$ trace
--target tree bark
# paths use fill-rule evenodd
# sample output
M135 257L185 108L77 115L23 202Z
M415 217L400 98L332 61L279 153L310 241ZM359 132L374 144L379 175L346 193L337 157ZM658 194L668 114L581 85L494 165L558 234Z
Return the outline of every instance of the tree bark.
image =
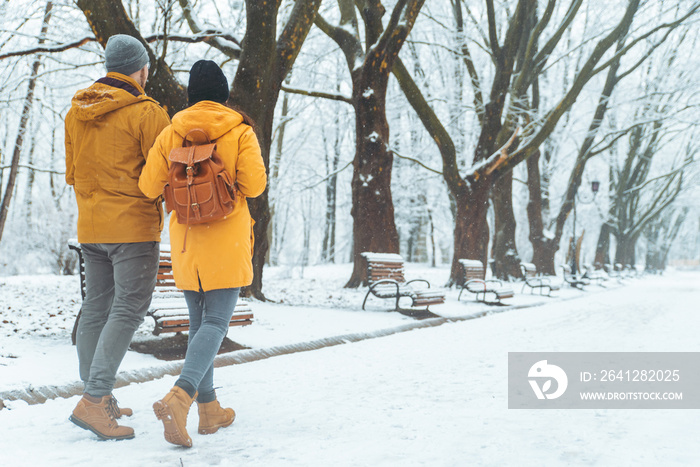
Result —
M610 237L613 229L608 222L604 222L601 227L597 243L595 256L594 259L594 263L596 266L610 264Z
M498 279L507 280L521 277L520 262L515 241L516 221L513 210L512 193L512 185L513 181L512 172L508 172L495 183L492 196L495 217L494 222L494 242L492 250L492 256L494 263L494 274Z
M454 254L451 269L449 285L455 284L460 286L464 283L463 272L458 259L476 259L482 261L487 267L488 225L485 221L488 209L488 180L481 179L472 183L473 190L468 189L464 183L455 197L457 209L455 220L454 237Z
M340 125L336 125L335 140L334 140L332 157L326 161L327 171L329 175L326 181L326 210L324 230L324 235L322 247L322 257L325 262L335 262L335 239L336 235L337 173L341 152L341 147Z
M33 191L35 180L35 171L29 168L27 176L27 181L24 195L25 199L25 219L27 227L31 227L32 223L33 199ZM35 128L32 134L27 158L29 167L34 165L34 153L36 146L36 140L37 128Z
M526 160L528 175L528 180L527 184L528 188L529 200L527 206L527 211L529 231L529 239L533 248L533 253L532 262L536 267L538 273L549 275L555 275L556 271L554 267L554 256L558 248L558 243L546 235L543 224L543 204L539 164L541 155L539 150Z
M637 236L629 236L619 235L617 238L617 242L615 256L615 263L619 263L626 266L628 265L633 267L636 263L636 250Z

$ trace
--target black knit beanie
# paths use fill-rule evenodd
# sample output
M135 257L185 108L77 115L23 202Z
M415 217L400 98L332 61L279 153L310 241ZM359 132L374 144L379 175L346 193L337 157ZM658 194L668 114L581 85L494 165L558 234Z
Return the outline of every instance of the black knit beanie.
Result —
M199 60L191 67L188 88L188 96L189 106L204 100L214 101L223 104L228 100L229 94L228 82L223 72L215 62L208 60Z

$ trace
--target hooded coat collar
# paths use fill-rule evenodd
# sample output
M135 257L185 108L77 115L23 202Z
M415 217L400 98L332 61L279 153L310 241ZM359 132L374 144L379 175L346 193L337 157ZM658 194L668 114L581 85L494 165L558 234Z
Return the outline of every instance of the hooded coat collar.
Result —
M183 137L191 130L196 128L204 130L208 135L211 140L216 140L243 122L243 117L239 113L232 109L221 104L211 101L201 101L177 113L172 120L172 127L176 133Z
M116 87L99 81L92 84L89 88L78 91L72 99L72 106L78 119L84 121L94 120L99 117L115 110L150 98L146 97L143 89L135 80L128 76L118 73L111 72L106 75L107 79L115 80L118 83L123 83L137 91L139 95L135 95L122 87Z

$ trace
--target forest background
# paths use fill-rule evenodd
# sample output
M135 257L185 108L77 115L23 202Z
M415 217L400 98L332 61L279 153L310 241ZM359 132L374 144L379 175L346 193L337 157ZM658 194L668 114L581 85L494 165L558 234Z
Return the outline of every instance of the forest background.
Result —
M401 253L407 261L451 266L449 284L461 282L458 258L487 261L498 278L518 277L520 261L534 262L541 273L552 274L575 256L579 263L638 265L657 272L669 263L697 265L700 260L700 219L698 149L700 2L685 0L540 1L532 0L278 0L274 1L112 0L49 1L0 0L0 274L74 273L77 259L66 245L75 235L76 209L72 191L64 182L63 119L74 93L104 75L104 44L113 33L131 34L145 43L152 61L147 91L172 114L185 107L187 75L191 64L203 57L220 63L232 85L230 101L254 117L269 176L268 190L250 204L255 223L255 280L248 293L263 299L264 265L283 265L302 273L307 265L332 262L355 264L346 285L357 286L364 280L363 251Z

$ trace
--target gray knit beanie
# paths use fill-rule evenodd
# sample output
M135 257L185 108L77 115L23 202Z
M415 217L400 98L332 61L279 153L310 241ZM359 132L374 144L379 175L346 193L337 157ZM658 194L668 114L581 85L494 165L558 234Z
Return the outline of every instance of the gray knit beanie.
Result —
M116 72L126 75L130 75L139 70L149 63L149 59L147 51L143 44L137 39L131 36L123 34L118 34L110 37L105 48L105 55L106 59L105 64L108 72Z

